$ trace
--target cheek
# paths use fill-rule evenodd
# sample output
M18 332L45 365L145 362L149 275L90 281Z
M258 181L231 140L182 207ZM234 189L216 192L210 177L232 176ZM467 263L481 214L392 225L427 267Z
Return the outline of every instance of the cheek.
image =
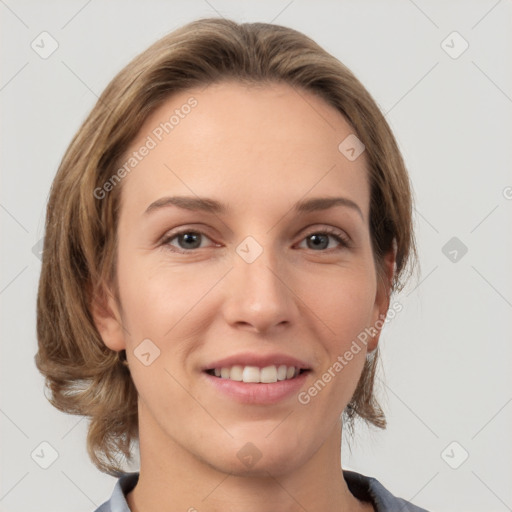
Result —
M375 277L371 265L364 263L355 267L335 269L332 273L313 276L306 275L302 280L300 296L311 311L324 325L324 330L330 339L331 349L341 350L366 328L371 325L375 305L376 293L376 286Z
M187 270L180 265L173 265L166 263L164 258L145 257L136 253L131 256L127 255L119 259L119 285L126 329L130 332L132 346L145 338L154 339L157 344L163 348L166 340L173 339L173 347L179 350L179 341L183 335L183 329L188 328L187 334L190 335L198 319L198 311L202 311L200 320L207 321L208 312L202 306L203 300L226 271L216 267L200 271L192 265ZM195 320L191 327L191 319Z
M317 325L323 324L317 332L319 343L317 350L321 364L310 383L298 396L298 402L307 408L312 416L325 418L325 425L331 425L339 417L354 393L366 360L367 348L363 338L367 335L365 329L371 325L375 298L375 286L371 272L355 272L352 267L343 280L338 272L336 284L333 280L317 281L318 287L310 288L307 294L307 303L312 305L312 312L321 320Z

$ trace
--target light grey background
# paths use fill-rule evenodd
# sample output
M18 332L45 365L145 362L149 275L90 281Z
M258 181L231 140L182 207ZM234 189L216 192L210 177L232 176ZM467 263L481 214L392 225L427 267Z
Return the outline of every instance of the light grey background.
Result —
M70 139L114 74L157 38L195 18L220 15L240 21L276 22L305 32L351 68L374 96L395 132L410 171L416 198L415 216L422 275L396 298L405 307L384 330L381 345L383 360L381 395L390 427L383 432L360 427L351 452L343 445L343 466L376 477L395 494L433 511L512 511L512 441L511 311L512 109L512 6L510 1L297 1L229 2L220 0L172 1L71 1L47 2L0 0L1 30L1 177L0 218L2 235L0 293L2 303L0 424L1 436L0 511L38 512L91 511L110 496L116 479L99 473L87 458L85 447L86 419L66 415L52 408L43 395L43 380L35 368L35 301L41 264L34 247L43 235L45 205L51 181ZM50 49L51 39L40 40L45 30L58 42L58 49L45 60L31 48L31 43ZM39 466L51 462L51 451L45 440L59 455L47 470ZM464 39L470 45L464 53L453 59L464 47ZM442 249L453 236L456 245ZM460 242L469 250L462 256Z

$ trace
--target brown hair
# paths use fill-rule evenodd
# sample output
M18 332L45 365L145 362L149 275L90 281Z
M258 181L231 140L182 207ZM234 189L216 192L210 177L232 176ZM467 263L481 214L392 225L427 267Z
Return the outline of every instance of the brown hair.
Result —
M91 303L104 286L115 285L116 238L121 186L116 186L101 200L93 193L112 177L124 154L147 117L175 92L226 80L235 80L250 84L283 82L295 88L314 92L343 114L365 146L371 192L370 227L375 262L380 284L385 284L384 257L396 245L396 272L386 289L401 290L406 267L415 248L412 226L412 197L408 175L394 137L379 108L364 87L345 66L306 36L290 28L262 23L239 23L223 19L204 19L190 23L162 38L128 64L109 84L67 149L52 185L47 210L46 227L37 305L38 352L35 357L36 366L45 377L51 403L61 411L90 417L86 448L92 461L102 471L114 475L122 472L118 456L131 457L131 443L138 439L137 392L128 369L115 352L104 344L91 316ZM377 427L385 428L385 417L373 394L378 352L377 348L368 357L355 393L344 415L352 427L356 415Z

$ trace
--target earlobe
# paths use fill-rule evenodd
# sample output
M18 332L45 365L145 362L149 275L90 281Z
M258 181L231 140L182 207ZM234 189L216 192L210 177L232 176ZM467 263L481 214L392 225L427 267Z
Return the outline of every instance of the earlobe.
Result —
M115 351L126 349L126 345L124 337L124 331L118 305L113 295L109 289L102 285L94 294L91 301L91 313L96 327L103 341L107 347Z

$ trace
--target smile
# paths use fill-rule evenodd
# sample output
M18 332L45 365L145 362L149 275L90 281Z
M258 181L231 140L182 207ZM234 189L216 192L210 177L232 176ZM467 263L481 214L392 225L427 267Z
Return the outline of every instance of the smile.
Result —
M283 365L270 365L262 368L255 366L246 366L236 365L229 367L214 368L205 371L210 375L223 379L247 383L274 383L279 381L290 380L295 378L299 375L307 370L292 366Z

